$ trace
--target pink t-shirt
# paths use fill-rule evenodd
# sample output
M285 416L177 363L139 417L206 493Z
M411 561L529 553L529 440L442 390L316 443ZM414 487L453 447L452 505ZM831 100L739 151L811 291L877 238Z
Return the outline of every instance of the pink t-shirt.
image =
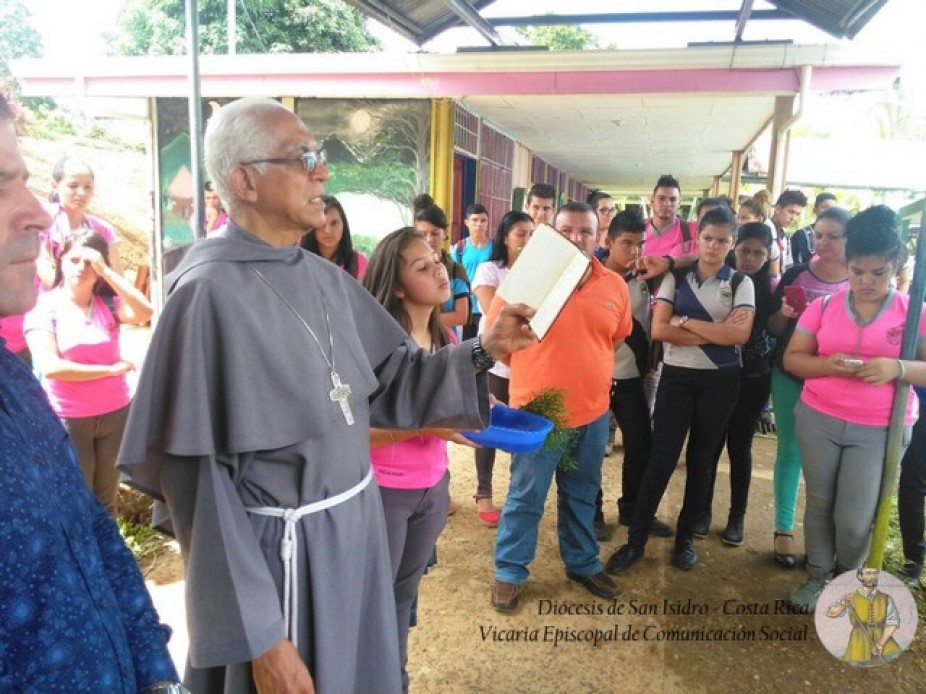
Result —
M59 288L41 295L35 308L26 314L24 331L43 330L53 333L59 354L63 359L84 364L113 364L121 359L119 345L119 325L111 310L101 298L94 297L89 318L67 298ZM57 415L64 418L76 418L96 416L113 412L129 404L130 400L129 390L125 376L119 375L84 381L71 381L43 378L43 386Z
M439 437L427 435L414 437L398 443L371 448L371 462L377 482L381 487L400 489L424 489L432 487L440 481L448 467L447 442Z
M694 253L696 248L697 230L693 224L677 217L673 223L660 234L656 233L651 220L646 221L645 241L642 252L643 256L666 256L677 257ZM682 224L689 225L688 242L682 233Z
M381 487L397 489L424 489L432 487L441 480L449 465L446 440L435 436L428 435L413 437L397 443L373 447L371 451L371 463L377 483ZM449 344L456 343L455 335L447 329Z
M362 280L365 274L368 265L368 261L365 255L359 251L355 251L357 258L357 279L358 281Z
M0 338L4 338L6 348L14 353L18 353L27 347L23 330L24 315L20 314L7 316L0 317Z
M52 217L52 224L41 235L43 242L47 243L55 256L67 237L76 230L72 229L66 212L56 203L43 203L44 210ZM100 234L110 247L119 242L119 238L112 227L100 219L90 214L84 214L84 227Z
M356 256L357 266L357 274L356 278L359 282L364 278L368 263L367 257L362 252L354 251L354 255ZM337 265L344 270L344 265L340 263Z
M849 305L849 290L843 290L831 296L823 309L824 299L817 299L805 310L798 321L797 330L816 337L818 355L827 357L840 352L866 361L878 357L899 358L903 333L910 297L893 290L884 307L871 323L861 327L856 321ZM885 427L889 425L894 388L894 382L873 386L856 377L825 376L805 379L801 399L810 407L824 414L855 424ZM917 398L911 390L908 399L905 422L908 427L916 421L918 414ZM919 341L926 340L926 320L921 319ZM920 309L925 317L926 310Z

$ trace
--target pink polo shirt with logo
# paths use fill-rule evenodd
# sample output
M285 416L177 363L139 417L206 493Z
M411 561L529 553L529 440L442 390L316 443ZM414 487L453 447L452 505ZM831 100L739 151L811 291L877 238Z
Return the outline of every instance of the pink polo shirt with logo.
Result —
M903 333L909 304L909 297L893 290L882 309L871 323L860 327L853 314L849 302L849 289L831 295L824 309L824 299L816 299L801 315L796 329L816 338L818 355L827 357L840 352L865 361L878 357L899 358ZM824 414L855 424L884 427L889 425L895 381L877 386L871 385L856 377L825 376L805 379L801 399L810 407ZM918 401L911 389L908 399L905 422L908 427L916 421L918 414ZM926 319L921 317L919 342L926 340ZM926 311L921 307L921 315L926 317Z

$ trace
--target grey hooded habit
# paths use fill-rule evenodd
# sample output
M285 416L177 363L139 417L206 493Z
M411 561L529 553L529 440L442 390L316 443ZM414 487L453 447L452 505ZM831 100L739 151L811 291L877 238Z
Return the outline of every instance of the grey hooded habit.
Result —
M330 262L296 248L275 249L230 223L224 235L196 242L169 280L169 297L154 334L128 420L118 465L132 485L166 504L167 513L156 514L155 524L177 536L183 553L190 648L185 684L196 694L255 692L249 662L285 636L283 598L284 565L280 557L283 520L247 512L249 507L297 507L336 496L358 485L370 473L369 428L484 427L489 417L484 378L474 376L469 344L428 355L414 347L394 320L353 278ZM297 614L293 633L319 693L401 692L400 670L390 565L379 494L374 481L345 502L298 519L295 538ZM349 404L356 422L349 427L338 403L330 400L331 378L322 350L350 389ZM317 343L291 309L251 268L256 268L315 332ZM325 314L333 334L333 358Z

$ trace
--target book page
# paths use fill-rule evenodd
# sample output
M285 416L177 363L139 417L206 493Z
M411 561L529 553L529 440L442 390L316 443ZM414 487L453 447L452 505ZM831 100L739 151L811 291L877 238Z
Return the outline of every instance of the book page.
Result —
M538 311L530 325L540 339L544 336L582 277L590 261L579 249L548 225L539 225L499 288L497 293L508 303L524 303Z
M537 313L530 321L530 325L539 339L543 339L563 307L581 280L587 269L589 262L587 258L580 253L571 258L569 263L549 291L546 297L537 309Z

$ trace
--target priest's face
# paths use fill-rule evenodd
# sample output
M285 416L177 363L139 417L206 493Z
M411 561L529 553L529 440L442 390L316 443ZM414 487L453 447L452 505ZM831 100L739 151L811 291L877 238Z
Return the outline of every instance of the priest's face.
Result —
M327 165L320 159L316 142L304 124L295 114L283 110L266 114L265 118L268 146L263 173L255 176L256 195L253 204L254 209L269 223L276 226L281 233L288 232L296 233L298 239L307 229L325 226L324 186L329 177Z

